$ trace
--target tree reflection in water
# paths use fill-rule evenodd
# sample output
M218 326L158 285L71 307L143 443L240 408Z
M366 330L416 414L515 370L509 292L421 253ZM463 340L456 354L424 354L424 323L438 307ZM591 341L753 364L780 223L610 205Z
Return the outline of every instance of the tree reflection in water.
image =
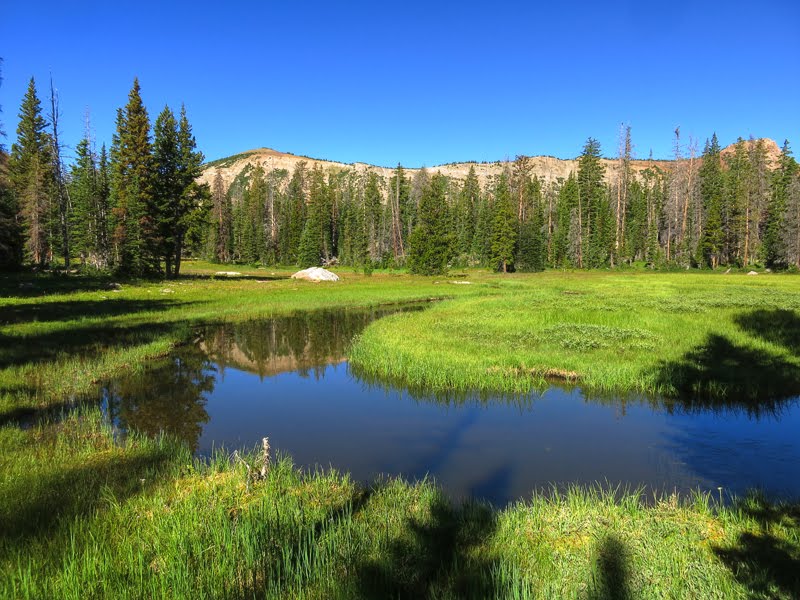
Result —
M125 431L135 430L150 435L165 433L181 439L195 452L205 423L209 421L206 405L208 397L214 390L217 372L229 367L257 374L262 378L286 372L297 372L303 376L320 377L325 366L344 361L351 340L373 320L394 313L422 309L421 304L369 309L315 311L254 321L208 325L200 329L194 343L178 346L168 358L151 363L146 369L124 374L104 386L103 395L111 421Z

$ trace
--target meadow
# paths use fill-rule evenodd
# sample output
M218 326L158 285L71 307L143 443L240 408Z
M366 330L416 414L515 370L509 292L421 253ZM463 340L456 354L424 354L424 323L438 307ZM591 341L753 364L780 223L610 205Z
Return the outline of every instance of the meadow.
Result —
M241 276L214 277L215 266L189 262L186 276L177 281L121 281L103 277L43 275L4 276L0 289L0 596L28 598L262 597L345 598L359 597L790 598L800 596L800 508L796 502L768 500L757 494L727 502L713 494L644 498L636 491L592 487L532 496L505 508L476 503L454 504L430 481L379 480L366 487L335 471L300 471L287 456L271 456L266 477L255 476L263 458L256 449L242 461L220 451L210 461L194 458L188 448L167 437L118 436L96 405L79 403L95 383L123 370L139 369L189 338L194 324L272 316L323 307L380 305L421 299L443 299L423 311L385 317L368 327L350 351L354 364L374 376L440 390L476 389L521 392L555 381L611 393L659 392L666 398L691 396L703 407L725 396L749 406L800 393L799 333L800 283L792 276L723 274L559 273L503 276L473 271L435 279L381 272L369 277L344 271L342 283L326 285L283 280L288 271L240 268Z

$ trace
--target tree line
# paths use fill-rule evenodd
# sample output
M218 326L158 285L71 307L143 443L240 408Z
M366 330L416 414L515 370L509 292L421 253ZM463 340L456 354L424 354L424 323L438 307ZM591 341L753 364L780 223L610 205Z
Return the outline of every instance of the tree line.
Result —
M50 86L50 114L45 116L32 78L20 109L16 140L8 154L0 147L0 265L12 267L27 263L44 269L58 256L68 268L72 264L136 276L152 274L178 276L184 255L224 263L313 266L338 263L364 268L404 266L414 273L435 274L454 266L484 266L500 271L537 271L546 268L610 268L638 263L657 268L709 268L762 265L773 269L800 268L800 169L786 142L775 166L771 164L763 140L738 140L731 152L723 153L714 134L698 156L695 142L683 143L679 128L675 131L674 160L668 165L650 160L645 168L633 169L631 127L622 127L614 177L607 177L598 141L588 139L572 174L549 182L535 175L530 157L519 156L481 184L473 166L463 181L423 169L410 174L399 164L387 178L372 170L310 168L301 160L292 171L249 165L227 186L217 169L210 186L197 184L204 163L183 106L177 116L166 106L152 127L135 80L125 107L118 110L112 146L95 151L88 132L76 147L74 163L65 167L59 139L57 95Z
M85 137L76 146L74 163L65 165L59 134L58 96L51 81L48 115L44 111L32 77L20 108L16 139L8 153L0 147L0 267L13 268L27 263L42 270L59 258L67 269L74 265L132 276L159 274L174 278L180 274L181 261L193 232L206 227L209 191L195 181L202 171L204 157L199 151L183 105L178 116L166 105L152 126L141 97L139 81L135 79L125 107L117 110L115 130L109 150L103 143L98 153L93 145L88 126Z
M520 156L481 185L473 166L463 181L421 169L410 175L399 164L388 179L371 170L308 168L306 161L299 162L293 172L248 165L227 188L219 171L213 176L211 214L206 244L197 251L214 261L308 266L336 262L365 268L405 266L415 273L434 274L453 266L482 266L501 271L535 271L547 268L610 268L639 262L655 268L703 268L763 266L775 269L800 267L800 170L786 142L776 165L771 165L764 141L739 139L731 152L724 155L714 134L698 157L692 144L685 150L676 129L675 158L669 166L649 160L645 169L633 169L630 127L621 131L615 178L607 178L598 141L589 138L579 158L576 171L564 179L547 182L533 173L531 158Z

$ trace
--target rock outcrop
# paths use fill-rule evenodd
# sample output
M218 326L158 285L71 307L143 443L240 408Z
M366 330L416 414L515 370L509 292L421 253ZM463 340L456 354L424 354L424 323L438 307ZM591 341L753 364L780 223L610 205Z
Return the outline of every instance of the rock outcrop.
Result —
M320 267L314 267L295 272L291 277L292 279L303 280L314 282L333 281L339 281L340 278L332 272Z

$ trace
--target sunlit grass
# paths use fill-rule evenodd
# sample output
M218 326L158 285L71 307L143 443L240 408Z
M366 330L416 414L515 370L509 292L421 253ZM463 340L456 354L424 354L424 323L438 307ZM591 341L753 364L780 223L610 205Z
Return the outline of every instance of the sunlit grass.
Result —
M3 456L0 501L0 596L12 598L85 598L406 597L410 598L609 597L664 598L791 597L798 591L796 564L800 557L800 524L796 507L764 503L757 496L726 507L707 494L684 499L667 495L645 502L638 492L590 488L536 496L502 510L479 504L453 505L431 482L380 481L368 489L333 471L300 472L286 456L273 461L266 480L250 481L245 468L222 453L203 463L167 440L132 437L117 441L95 410L83 410L59 424L41 425L25 431L10 426L0 429Z
M122 369L143 369L148 361L187 339L196 323L265 317L309 309L372 305L444 297L424 312L391 316L371 324L352 352L358 367L378 376L443 390L463 389L524 391L553 379L603 390L727 393L789 393L798 380L800 284L794 277L701 274L567 273L503 276L474 271L457 276L472 285L450 285L450 278L428 279L381 272L369 277L345 270L340 284L326 285L274 279L291 271L235 266L242 276L210 278L217 266L187 262L185 280L159 282L25 276L0 278L0 490L0 598L356 598L360 597L447 598L792 598L800 596L800 513L796 503L778 504L753 495L725 506L717 495L643 497L635 490L577 488L536 495L505 508L472 503L456 506L432 482L379 481L367 489L334 471L301 472L285 456L273 460L266 480L249 479L245 467L222 452L203 462L172 439L117 434L95 406L67 412L71 398ZM29 427L20 427L22 417L43 416Z
M520 392L558 380L577 383L588 390L655 393L671 395L688 391L682 386L704 383L682 381L669 373L694 360L691 354L707 347L710 336L718 336L732 345L797 368L800 364L797 353L768 337L777 327L795 327L800 317L800 280L791 276L748 277L743 275L697 274L548 273L531 276L516 276L484 283L493 293L445 302L421 313L397 315L373 323L359 338L352 351L351 362L364 374L434 389L475 389ZM793 322L765 319L757 328L743 327L741 322L758 311L783 311ZM720 395L748 392L717 378L718 387L696 391ZM725 361L724 355L708 359Z

